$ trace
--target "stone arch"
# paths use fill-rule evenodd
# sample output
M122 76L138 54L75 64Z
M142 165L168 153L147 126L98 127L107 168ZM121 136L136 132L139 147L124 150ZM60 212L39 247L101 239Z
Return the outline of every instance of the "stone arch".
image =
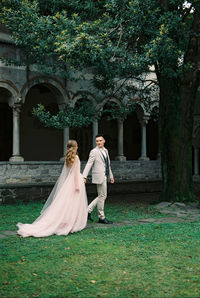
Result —
M31 88L36 85L43 85L47 87L56 97L58 105L60 106L64 105L70 101L70 96L67 90L61 82L54 78L48 77L38 76L31 79L31 80L25 83L21 90L22 98L23 102L25 102L26 96Z
M32 113L33 107L40 103L44 104L49 112L56 114L59 110L63 108L69 100L69 95L67 91L61 83L57 80L52 78L40 77L35 77L24 85L21 91L23 103L23 108L21 112L21 152L25 160L38 160L36 161L45 160L59 160L63 155L63 142L64 138L63 134L63 130L59 130L54 128L45 127L36 117L33 117Z
M73 106L74 107L78 101L79 101L84 98L84 99L88 99L88 101L91 101L95 106L96 102L96 97L91 93L87 91L78 91L80 92L75 93L72 98L71 101L71 106Z
M117 97L109 97L109 98L107 97L106 96L100 104L98 104L98 108L101 109L103 109L105 105L109 103L109 102L113 102L119 105L120 106L121 106L121 102L123 102Z
M112 160L116 159L116 158L118 154L118 124L117 119L108 120L106 114L102 113L100 118L99 121L99 133L103 134L106 140L106 145L105 145L109 150L110 159ZM112 96L114 97L105 97L103 101L98 105L98 110L102 111L106 109L107 105L111 102L112 102L120 106L121 104L121 100L117 97Z
M0 88L3 88L9 91L10 95L8 102L9 106L12 107L16 98L18 98L20 95L20 93L16 86L10 81L8 80L4 80L0 79Z
M78 143L79 148L78 150L79 156L81 160L87 160L89 155L89 153L92 147L92 140L93 134L92 123L91 125L90 125L86 127L77 128L79 127L70 128L70 139L75 139ZM71 106L74 107L80 103L83 99L90 102L95 106L96 102L96 98L95 97L92 93L85 91L78 91L77 93L73 94L71 102Z

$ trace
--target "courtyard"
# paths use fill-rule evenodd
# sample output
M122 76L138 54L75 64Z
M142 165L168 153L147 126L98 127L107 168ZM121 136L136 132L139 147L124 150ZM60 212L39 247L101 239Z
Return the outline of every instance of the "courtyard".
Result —
M93 214L94 223L89 223L86 229L78 233L66 236L53 236L45 238L21 238L16 235L16 223L20 221L24 223L32 222L39 214L43 202L35 202L1 205L1 230L0 234L1 244L1 282L0 293L1 297L133 297L198 297L200 293L200 261L200 234L199 230L200 218L200 211L196 202L188 204L159 202L159 193L146 194L114 195L108 197L106 205L106 216L114 221L114 225L104 225L98 224L96 214Z

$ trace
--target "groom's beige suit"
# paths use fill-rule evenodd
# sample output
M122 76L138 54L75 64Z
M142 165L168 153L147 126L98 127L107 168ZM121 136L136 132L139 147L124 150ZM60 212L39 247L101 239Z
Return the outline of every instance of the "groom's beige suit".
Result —
M108 157L109 175L110 179L114 178L111 170L110 161L108 151L105 147L103 148L104 152L97 146L97 147L91 150L90 153L88 161L83 172L83 177L86 179L92 167L92 183L96 184L97 186L97 190L98 196L92 201L88 207L88 213L91 213L97 204L98 214L98 215L100 219L104 219L105 217L104 210L104 206L107 195L107 181L108 177L106 175L106 165L105 160L103 156L103 154Z

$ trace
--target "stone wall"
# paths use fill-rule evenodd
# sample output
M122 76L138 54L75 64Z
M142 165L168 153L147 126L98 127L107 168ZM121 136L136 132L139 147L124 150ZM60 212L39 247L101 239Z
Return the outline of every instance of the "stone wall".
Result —
M19 200L27 201L32 200L46 200L61 171L64 162L58 162L46 161L44 162L26 162L20 163L0 162L0 202L16 202ZM149 192L160 192L162 187L161 182L161 175L160 160L151 161L126 161L122 162L116 161L111 161L112 170L115 178L115 184L111 185L110 183L108 186L108 193L111 194L140 193ZM96 187L91 182L91 176L88 177L87 189L88 197L93 197L96 193ZM200 175L194 177L194 190L198 197L200 196ZM82 172L86 162L81 162L81 170Z
M0 162L0 201L5 202L16 201L20 199L25 200L38 200L47 198L61 171L64 162L58 162L46 161L44 162L24 162L20 163ZM160 180L161 182L160 160L155 161L126 161L122 162L116 161L112 161L111 164L116 183L113 185L109 185L109 189L110 193L122 193L141 192L160 191L161 187ZM96 190L95 186L91 184L91 176L88 177L87 191L89 195L95 194ZM86 162L81 162L81 170L82 172Z
M6 185L8 186L12 184L27 184L50 183L55 182L61 171L64 162L41 161L43 162L24 162L20 163L4 162L0 162L0 186ZM156 180L161 179L160 161L156 160L157 161L111 161L111 165L112 169L116 182L129 182L143 180L149 181L150 180ZM82 172L86 163L85 161L81 163L81 170Z

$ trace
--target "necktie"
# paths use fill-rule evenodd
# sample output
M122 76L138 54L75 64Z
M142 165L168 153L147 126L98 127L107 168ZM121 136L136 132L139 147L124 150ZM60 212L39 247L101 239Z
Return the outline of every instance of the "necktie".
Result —
M102 152L103 157L105 162L106 168L106 173L105 173L108 178L109 174L109 166L107 154L105 158L105 156L106 152L105 154ZM104 152L105 152L105 151L104 150Z

